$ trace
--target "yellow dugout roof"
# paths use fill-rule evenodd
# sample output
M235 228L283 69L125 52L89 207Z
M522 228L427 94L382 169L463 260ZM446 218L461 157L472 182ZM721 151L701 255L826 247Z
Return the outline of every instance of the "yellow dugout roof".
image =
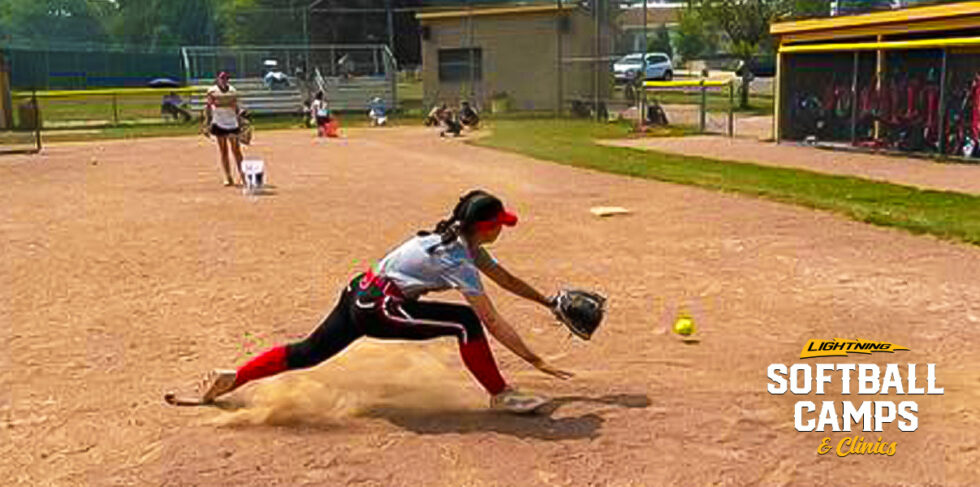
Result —
M958 3L919 7L857 15L775 23L770 26L770 33L780 38L784 42L808 41L852 37L897 34L919 31L937 31L980 26L980 1L971 1Z

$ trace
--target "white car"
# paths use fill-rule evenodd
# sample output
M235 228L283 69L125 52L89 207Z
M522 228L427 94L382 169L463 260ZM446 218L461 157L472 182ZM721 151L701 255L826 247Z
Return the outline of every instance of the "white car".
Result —
M635 78L643 68L643 53L633 53L625 56L616 61L613 65L614 76L617 83L625 83ZM647 62L645 79L672 80L673 76L673 69L671 60L665 53L646 53Z

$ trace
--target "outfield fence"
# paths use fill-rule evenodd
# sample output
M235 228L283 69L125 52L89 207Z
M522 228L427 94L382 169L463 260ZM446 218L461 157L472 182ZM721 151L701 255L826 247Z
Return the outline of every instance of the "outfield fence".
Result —
M201 116L191 109L189 103L192 96L203 93L203 89L196 87L188 88L149 88L41 91L35 93L39 115L39 125L45 129L61 129L126 125L141 125L171 123L187 123ZM14 95L23 97L26 92L19 92Z
M371 99L375 97L382 98L389 107L398 107L397 82L398 65L388 46L381 44L327 44L323 45L214 46L184 47L181 51L187 84L208 85L222 71L230 74L236 87L248 87L249 96L262 94L263 104L281 111L278 100L295 105L297 110L302 110L302 104L309 104L317 91L323 91L332 110L366 110Z
M77 44L67 45L33 46L0 42L0 48L9 62L12 88L22 90L78 90L105 87L146 87L153 79L164 78L180 80L181 68L179 53L176 48L154 49L141 48L137 46L113 46Z

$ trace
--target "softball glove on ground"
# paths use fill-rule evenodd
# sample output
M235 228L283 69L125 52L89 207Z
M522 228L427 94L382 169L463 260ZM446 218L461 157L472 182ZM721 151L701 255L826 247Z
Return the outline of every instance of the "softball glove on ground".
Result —
M552 310L557 320L563 324L574 334L584 340L589 340L602 321L604 314L605 297L597 293L588 291L572 289L563 289L552 300Z

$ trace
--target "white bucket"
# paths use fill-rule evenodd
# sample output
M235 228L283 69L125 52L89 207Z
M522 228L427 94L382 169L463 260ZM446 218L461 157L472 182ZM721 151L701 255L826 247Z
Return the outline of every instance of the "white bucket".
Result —
M264 161L260 159L244 159L242 162L242 169L244 176L244 185L243 192L251 194L255 194L261 191L265 181L264 172Z

